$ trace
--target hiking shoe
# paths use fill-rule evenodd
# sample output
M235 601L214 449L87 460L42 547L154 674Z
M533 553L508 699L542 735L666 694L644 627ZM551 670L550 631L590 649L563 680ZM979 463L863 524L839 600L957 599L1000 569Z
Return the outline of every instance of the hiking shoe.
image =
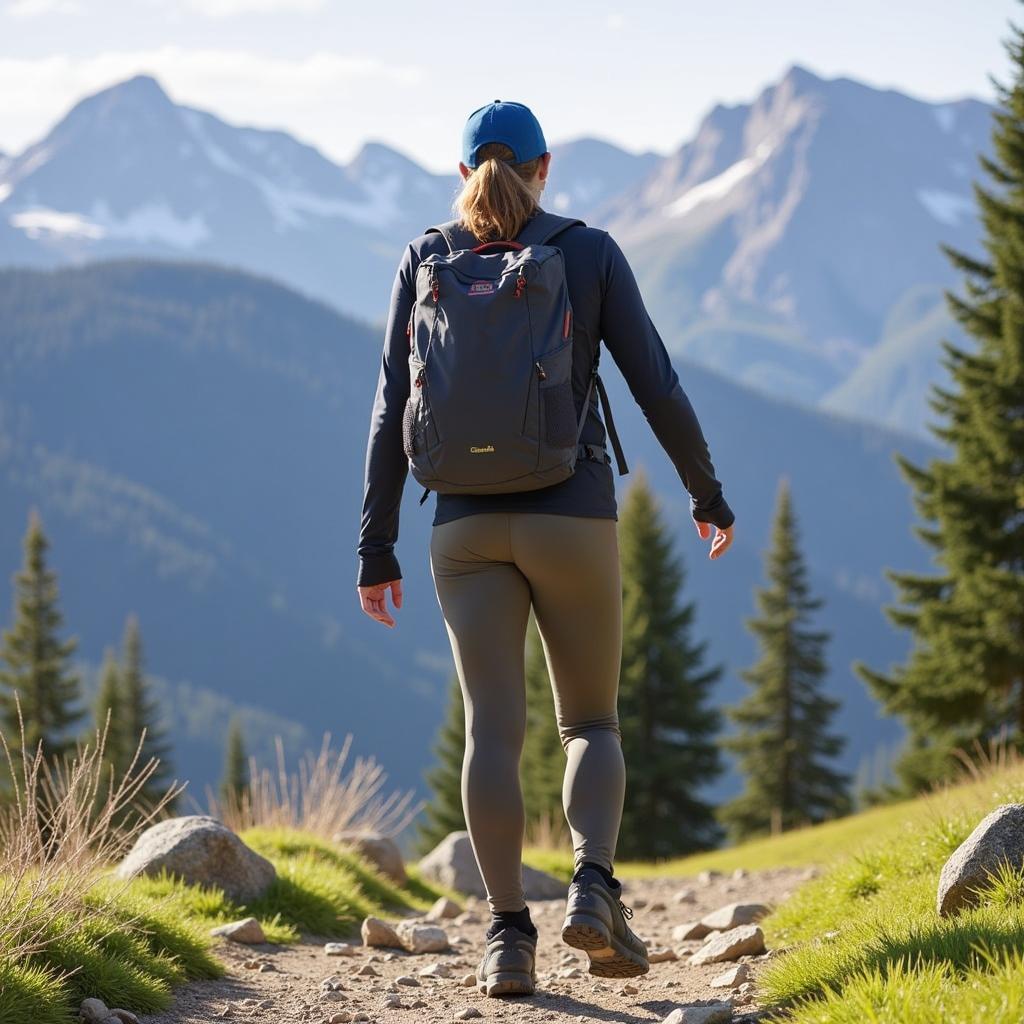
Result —
M624 905L620 899L621 889L609 886L599 872L585 867L572 882L568 891L566 915L561 934L563 941L570 946L585 951L590 959L589 973L601 977L632 977L649 972L646 944L627 926L626 918L632 918L632 910Z
M477 971L478 988L488 996L534 993L536 981L535 960L537 936L527 934L508 924L494 935L487 938L485 951Z

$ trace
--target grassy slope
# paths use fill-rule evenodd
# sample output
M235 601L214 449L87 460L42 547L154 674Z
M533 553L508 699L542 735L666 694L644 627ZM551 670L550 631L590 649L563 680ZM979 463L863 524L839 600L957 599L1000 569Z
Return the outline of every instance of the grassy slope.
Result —
M803 1024L859 1024L863 1021L914 1024L941 1020L949 1024L971 1024L982 1019L1024 1021L1024 869L1009 870L991 884L978 907L951 919L940 919L936 911L937 878L946 859L985 815L1000 804L1024 801L1024 769L1017 767L923 802L927 813L899 822L835 860L827 872L807 885L764 923L768 944L793 948L762 974L760 981L774 1002L792 1011L788 1018Z
M657 875L692 875L706 869L729 871L739 867L752 870L781 866L799 866L825 863L872 837L889 831L904 821L924 821L935 813L929 800L916 800L869 810L863 813L810 828L792 831L779 837L749 842L741 845L661 862L623 862L616 866L616 874L624 878ZM572 856L564 851L529 850L525 858L532 865L567 879L572 872Z
M212 954L209 928L250 914L259 918L270 941L296 941L302 932L324 937L342 937L356 934L363 916L404 909L425 909L441 892L411 874L407 886L398 887L358 856L310 836L286 831L252 830L243 835L248 844L274 862L279 877L261 900L247 906L232 903L219 890L186 885L168 878L136 879L129 885L103 881L85 898L94 911L85 927L51 928L44 952L15 964L0 951L0 1020L7 1024L67 1024L68 1012L87 996L97 996L109 1004L144 1013L169 1006L172 986L188 979L219 976L223 969ZM58 975L73 968L75 974L62 978Z
M624 876L664 873L687 875L705 869L759 868L817 863L826 870L762 923L769 946L789 950L760 973L759 982L783 1020L796 1024L965 1024L983 1021L1024 1021L1024 870L1006 872L991 884L978 908L951 919L939 919L935 907L938 875L946 859L985 815L1001 803L1024 802L1024 766L1016 766L955 789L779 837L658 865L625 863L616 870ZM531 862L566 870L564 855L531 855Z

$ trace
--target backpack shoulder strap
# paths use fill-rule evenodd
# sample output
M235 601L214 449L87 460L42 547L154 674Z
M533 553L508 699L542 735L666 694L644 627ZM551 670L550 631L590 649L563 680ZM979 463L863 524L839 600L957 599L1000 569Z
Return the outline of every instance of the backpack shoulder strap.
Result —
M574 225L585 226L585 222L577 218L565 217L544 211L540 211L530 219L515 240L524 245L537 244L546 244L559 233ZM460 249L471 248L479 244L475 236L461 225L458 218L426 228L425 233L439 233L444 237L450 254Z
M525 245L536 244L546 244L559 233L574 225L580 225L585 226L585 222L577 218L569 217L564 217L542 210L531 218L520 232L516 240Z
M460 249L471 248L478 243L474 236L466 229L460 226L460 221L456 219L426 228L425 234L438 233L442 235L447 245L450 254Z

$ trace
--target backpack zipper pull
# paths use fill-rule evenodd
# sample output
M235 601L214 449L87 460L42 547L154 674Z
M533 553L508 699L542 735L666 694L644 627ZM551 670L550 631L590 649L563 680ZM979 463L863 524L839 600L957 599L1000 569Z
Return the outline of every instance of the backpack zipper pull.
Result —
M432 269L430 281L431 285L432 297L435 303L438 301L439 295L439 285L436 270Z
M538 372L539 380L545 380L547 376L546 372L539 361L535 362L535 366Z
M425 367L420 367L417 373L414 383L417 388L422 388L424 380Z
M513 293L513 298L519 298L526 286L527 282L525 277L521 272L517 277L515 289Z

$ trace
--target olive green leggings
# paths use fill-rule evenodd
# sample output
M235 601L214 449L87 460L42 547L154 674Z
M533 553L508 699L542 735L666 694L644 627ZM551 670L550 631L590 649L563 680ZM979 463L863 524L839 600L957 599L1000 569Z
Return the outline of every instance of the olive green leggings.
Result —
M626 777L616 710L622 636L622 605L617 528L615 519L528 512L487 512L465 516L433 527L430 544L431 571L449 636L465 704L466 744L462 776L462 799L470 837L492 911L515 911L524 908L521 859L525 821L518 769L526 729L525 636L532 601L554 693L558 729L567 756L562 797L577 864L590 860L611 869L622 813Z

